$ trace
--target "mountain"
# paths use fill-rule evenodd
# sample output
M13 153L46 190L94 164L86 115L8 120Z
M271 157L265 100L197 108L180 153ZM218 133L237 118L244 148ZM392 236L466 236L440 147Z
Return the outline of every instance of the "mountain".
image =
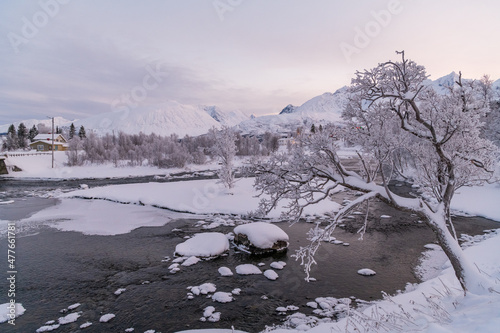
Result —
M141 132L148 134L154 133L163 136L167 136L175 133L181 137L188 135L194 136L206 133L212 127L220 128L222 124L210 116L203 106L184 105L174 101L169 101L155 107L144 109L135 109L116 112L110 112L94 116L75 122L77 128L82 125L88 130L93 130L100 135L108 133L121 131L128 134L137 134Z
M292 105L293 104L289 104L278 114L282 115L283 114L287 114L294 113L296 111L297 107Z
M32 119L24 120L13 123L17 131L17 129L20 123L24 123L24 124L28 130L32 128L34 124L36 126L41 123L45 125L48 129L51 129L52 125L52 121L49 117L44 119L39 120L35 119ZM61 127L68 126L70 125L72 121L64 118L62 117L54 117L54 127ZM9 130L8 129L11 124L2 124L4 125L0 125L0 133L5 133Z
M68 127L73 122L78 132L78 128L83 125L87 131L93 131L99 135L109 133L122 131L129 134L138 134L140 131L146 134L155 133L159 135L166 136L175 133L181 137L186 135L195 136L206 133L210 128L214 127L219 128L223 125L234 126L243 121L251 118L238 110L232 111L223 110L215 106L200 106L184 105L174 101L168 101L158 106L145 109L141 109L123 110L105 113L78 120L72 121L60 117L55 117L55 126L64 127ZM46 119L40 120L33 119L23 121L28 128L41 123L51 128L51 119ZM10 123L0 126L0 133L7 132ZM20 122L13 124L17 127Z
M238 110L228 111L222 111L219 107L215 106L202 106L205 111L215 120L223 125L231 127L237 125L243 121L251 118Z
M335 122L336 123L341 122L341 114L343 107L347 100L347 87L343 87L334 93L327 92L311 99L300 106L294 106L290 104L283 109L279 114L262 116L245 121L239 124L238 127L244 134L261 134L267 131L275 133L295 131L298 127L310 128L312 124L318 125Z

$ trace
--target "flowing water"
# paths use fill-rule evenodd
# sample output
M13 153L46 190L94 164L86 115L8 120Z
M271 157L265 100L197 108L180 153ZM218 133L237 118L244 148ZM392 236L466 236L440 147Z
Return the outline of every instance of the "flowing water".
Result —
M297 305L302 313L311 314L311 309L304 305L317 297L352 297L368 301L381 298L381 290L391 294L405 288L406 284L419 282L413 271L426 244L436 242L431 231L415 217L398 211L380 202L373 202L370 208L369 227L362 241L352 225L360 225L364 215L355 215L347 226L336 230L333 235L350 246L324 243L316 257L318 265L313 267L311 274L317 281L307 283L302 267L290 256L301 246L307 245L306 233L315 224L300 222L291 226L287 223L277 223L291 237L288 253L264 257L249 256L231 249L228 255L187 267L174 274L169 272L174 249L185 237L201 231L196 225L197 219L175 220L161 227L141 227L126 234L111 236L90 236L75 232L63 232L47 227L40 227L37 232L18 236L16 264L18 268L16 300L28 310L18 318L14 327L5 323L0 325L1 332L33 332L48 321L64 316L60 311L75 303L82 303L75 311L82 311L77 322L61 326L53 332L124 332L126 328L135 327L134 333L152 329L162 333L195 328L231 328L253 332L262 331L266 325L278 324L285 318L276 311L278 306ZM2 191L4 198L13 191L24 193L9 208L1 207L2 220L18 220L45 206L56 204L56 199L25 195L31 191L41 191L34 184L24 187L16 183L10 190L5 185ZM288 263L283 270L275 270L279 275L278 281L270 281L262 275L222 277L217 270L221 266L229 267L234 272L236 266L243 263L264 264L262 270L268 269L272 261L283 261ZM232 303L217 303L202 295L189 299L187 287L199 285L208 282L214 283L219 291L231 292L234 288L241 288L241 292ZM455 217L457 233L479 234L484 230L498 227L498 223L477 217ZM215 323L199 321L204 308L213 305L221 314L221 320ZM375 276L367 277L356 274L360 268L369 268L378 272ZM0 283L0 303L6 302L7 283ZM99 323L100 315L112 313L117 316L108 323ZM47 191L62 187L63 182L42 184ZM219 227L209 231L231 232L232 227ZM0 253L7 253L6 242L1 240ZM82 330L78 327L88 320L94 324ZM0 264L1 271L7 272L7 263L4 259ZM127 289L118 296L113 293L120 288ZM77 187L81 181L75 181L68 189ZM312 220L325 224L327 220ZM387 214L391 218L380 218Z

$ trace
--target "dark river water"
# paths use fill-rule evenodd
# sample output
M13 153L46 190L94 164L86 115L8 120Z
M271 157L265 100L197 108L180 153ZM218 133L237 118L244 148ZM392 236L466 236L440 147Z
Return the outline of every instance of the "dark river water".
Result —
M305 304L317 297L351 297L367 301L380 299L382 291L392 294L404 289L406 284L419 282L414 272L425 244L436 242L433 233L415 217L398 211L380 202L373 202L370 208L368 229L363 241L359 241L359 235L353 232L364 216L357 215L345 228L338 228L334 233L335 237L351 245L347 246L324 243L316 257L318 265L313 267L311 274L317 281L307 283L302 267L291 256L299 246L307 245L306 233L314 224L301 222L291 226L287 223L277 223L291 238L288 252L274 256L258 257L230 251L229 255L187 267L174 274L169 272L170 261L161 261L168 257L172 258L175 246L184 241L184 237L202 231L195 223L201 219L178 219L160 227L141 227L126 234L111 236L90 236L75 232L58 231L45 225L17 236L16 253L17 278L16 285L16 300L27 309L25 314L17 318L15 327L6 323L0 324L0 332L34 332L48 321L64 316L60 311L75 303L82 303L75 311L81 311L81 316L76 322L61 326L55 332L123 332L128 328L135 328L134 332L153 330L164 333L197 328L232 328L257 333L268 325L279 324L285 317L276 312L277 306L298 305L300 313L313 314ZM57 199L41 198L40 194L56 189L71 190L84 183L94 186L106 184L109 180L55 182L39 181L38 186L30 181L11 180L0 182L0 200L15 198L15 202L0 208L0 220L19 220L44 207L57 204ZM272 261L283 261L288 263L283 270L276 270L280 277L275 281L267 280L263 275L222 277L217 269L222 266L229 267L234 273L237 265L244 263L264 263L262 270L268 269ZM217 303L202 295L187 299L187 287L200 285L207 282L215 283L218 291L229 292L235 288L241 288L241 292L232 303ZM498 223L478 217L454 217L457 233L480 234L484 229L498 228ZM213 305L221 314L221 320L215 323L199 321L204 308ZM7 303L7 282L0 284L0 303ZM356 274L360 268L370 268L377 272L375 276L367 277ZM111 312L117 316L108 323L99 323L99 317ZM7 254L7 243L4 236L0 244L0 253ZM231 232L232 227L219 227L210 231ZM7 272L7 260L0 261L0 271ZM81 330L80 325L88 321L93 325ZM119 287L127 290L119 295L113 294ZM120 209L121 204L114 204L116 209ZM380 218L388 214L391 218Z

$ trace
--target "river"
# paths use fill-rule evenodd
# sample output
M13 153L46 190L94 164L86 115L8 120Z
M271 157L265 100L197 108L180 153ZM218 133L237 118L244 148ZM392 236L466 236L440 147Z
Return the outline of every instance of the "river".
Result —
M420 282L414 271L426 243L436 242L433 233L416 217L397 211L381 202L373 202L370 207L368 231L361 242L355 230L364 216L356 215L345 228L338 228L333 234L349 246L324 243L316 257L318 264L311 270L316 282L305 282L303 268L291 256L298 247L307 245L306 233L314 224L302 221L291 226L287 223L277 224L291 237L288 253L265 257L249 256L231 249L229 255L183 268L175 274L168 272L175 246L189 236L202 230L195 225L200 219L178 219L159 227L142 227L125 234L110 236L94 236L54 229L48 224L18 235L17 240L16 264L18 268L16 287L16 300L26 308L26 313L18 318L14 327L5 323L0 325L1 332L33 332L48 321L64 316L60 311L75 303L82 303L76 310L82 315L76 322L61 326L54 332L123 332L128 328L135 328L134 332L153 330L164 333L196 328L231 328L252 332L262 331L267 325L280 324L286 317L276 311L277 306L298 305L300 312L310 315L313 310L305 305L317 297L348 297L367 301L380 299L383 291L392 294L404 289L407 283ZM78 188L82 182L96 187L100 185L150 181L155 179L146 177L120 179L52 181L3 179L0 183L0 199L14 198L15 202L0 208L1 220L18 220L59 201L50 195L55 191L67 191ZM275 281L267 280L263 275L222 277L217 270L221 265L233 269L241 263L263 264L262 270L268 269L272 261L283 261L287 263L283 270L276 270L280 277ZM232 303L217 303L204 296L187 297L187 287L200 285L207 282L215 283L218 291L229 291L240 287L241 292ZM484 229L498 228L498 223L478 217L454 217L457 233L480 234ZM213 305L221 314L221 320L215 323L199 321L204 308ZM356 274L360 268L370 268L377 272L375 276L367 277ZM0 283L0 303L6 302L7 283ZM112 313L117 316L108 323L99 323L100 315ZM210 231L230 232L233 228L221 226ZM0 253L7 253L6 242L1 241ZM7 272L7 263L4 259L0 264L2 272ZM85 329L78 328L86 321L94 323ZM121 288L127 289L118 296L114 292ZM328 220L311 220L324 225ZM120 209L121 204L115 203L113 209ZM386 214L391 218L380 218Z

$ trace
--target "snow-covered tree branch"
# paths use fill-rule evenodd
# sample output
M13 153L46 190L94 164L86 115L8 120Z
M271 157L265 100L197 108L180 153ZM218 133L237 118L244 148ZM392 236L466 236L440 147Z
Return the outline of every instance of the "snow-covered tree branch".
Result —
M463 186L477 185L493 179L498 157L497 147L487 140L480 137L481 119L488 110L488 104L481 101L480 88L475 81L465 81L459 76L454 87L443 93L435 91L428 83L425 68L404 58L404 52L400 52L401 61L396 62L390 61L380 64L373 69L357 72L349 89L351 97L343 115L348 125L343 129L328 127L321 132L301 137L301 145L296 145L291 153L273 156L267 163L255 166L258 175L255 184L257 190L268 195L268 199L261 199L260 212L265 213L276 207L280 200L285 199L289 202L285 217L297 219L306 206L328 198L332 190L339 185L366 193L339 212L324 232L329 233L348 211L366 200L375 197L400 210L416 214L423 218L436 235L439 243L448 257L465 292L482 292L489 287L488 282L464 256L453 230L450 208L451 201L456 190ZM416 171L412 176L414 183L420 186L423 192L419 198L404 198L393 193L387 185L391 175L387 171L402 154L410 160ZM363 173L347 170L338 155L335 139L341 136L361 147L359 156L364 163ZM313 256L319 245L320 237L314 237L310 246L299 251L298 256L303 259L307 271L314 260ZM373 161L364 160L368 155Z

